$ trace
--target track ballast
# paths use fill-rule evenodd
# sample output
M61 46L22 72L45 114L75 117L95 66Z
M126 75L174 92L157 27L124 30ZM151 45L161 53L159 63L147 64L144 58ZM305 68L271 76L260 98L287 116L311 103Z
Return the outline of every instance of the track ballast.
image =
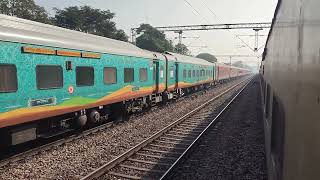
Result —
M83 178L84 179L99 179L97 178L114 179L120 178L129 179L144 179L148 178L155 179L159 179L170 167L179 157L188 148L207 127L217 115L217 108L213 105L215 100L228 93L235 90L241 84L247 83L249 81L244 81L238 84L209 100L205 103L166 127L123 154L119 156L112 161L102 166L95 171Z

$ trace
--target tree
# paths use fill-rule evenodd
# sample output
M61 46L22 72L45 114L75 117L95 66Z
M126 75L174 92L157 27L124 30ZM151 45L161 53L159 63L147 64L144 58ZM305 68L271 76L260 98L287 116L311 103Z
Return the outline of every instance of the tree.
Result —
M217 62L217 58L213 55L208 53L202 53L198 55L195 57L206 60L210 62Z
M46 23L51 23L48 17L48 14L43 7L39 6L35 4L34 0L0 0L0 13L21 18L39 22Z
M237 61L233 63L232 64L232 65L240 68L249 68L249 66L245 64L241 61Z
M177 44L174 48L174 52L185 55L190 55L190 52L186 45L182 44L178 43L180 44Z
M83 32L97 35L115 39L123 41L128 41L128 37L123 30L117 30L116 25L112 20L115 16L115 14L108 10L95 9L88 6L82 6L80 7L76 6L72 6L64 9L63 10L59 9L55 9L56 13L53 19L55 25L66 28Z
M159 52L169 51L173 51L173 47L172 42L167 40L165 34L162 32L161 32L155 28L148 24L141 24L139 28L137 30L137 34L139 34L144 33L136 39L136 42L137 46L143 49Z

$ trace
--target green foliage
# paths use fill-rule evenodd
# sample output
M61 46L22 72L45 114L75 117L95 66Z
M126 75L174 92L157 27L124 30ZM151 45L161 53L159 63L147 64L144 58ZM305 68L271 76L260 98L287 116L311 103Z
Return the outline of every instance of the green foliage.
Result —
M115 39L123 41L128 41L128 37L123 30L117 30L116 25L112 20L116 15L108 10L104 11L106 10L95 9L88 6L82 6L80 7L76 6L72 6L64 9L55 9L56 14L53 20L55 25L66 28L83 32L97 35Z
M141 24L139 28L137 30L137 34L139 34L144 33L136 39L136 42L137 46L143 49L159 52L169 51L173 51L173 47L172 42L167 40L165 35L164 33L159 31L155 28L148 24Z
M182 44L177 44L174 48L174 52L184 55L190 55L191 53L187 47L186 45Z
M241 61L237 61L233 63L232 64L232 65L240 68L251 69L251 67L245 64Z
M51 23L48 17L48 13L46 12L44 8L37 5L35 3L33 0L0 0L0 13L21 18L39 22L46 23Z
M210 62L217 62L217 58L213 55L208 53L202 53L198 55L195 57L206 60Z
M108 10L104 11L99 9L94 9L88 6L77 7L77 6L68 7L62 10L58 9L55 9L56 13L55 17L49 18L48 14L44 8L35 4L34 0L0 0L0 13L21 18L44 23L51 24L65 28L106 37L115 39L123 41L128 41L128 37L123 30L117 30L115 22L111 21L116 15Z

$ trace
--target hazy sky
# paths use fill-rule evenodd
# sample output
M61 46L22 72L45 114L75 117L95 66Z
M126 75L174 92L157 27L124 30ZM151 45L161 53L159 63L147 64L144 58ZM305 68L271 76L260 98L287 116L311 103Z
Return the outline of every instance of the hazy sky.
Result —
M148 23L154 26L183 25L201 24L230 23L253 22L271 22L277 2L277 0L160 0L72 0L34 0L37 4L45 7L53 16L52 7L63 8L68 6L83 5L87 5L106 10L108 9L117 14L114 20L117 24L118 28L124 29L129 36L131 27L137 27L142 23ZM190 37L201 37L198 39L184 39L183 43L190 46L193 55L203 52L208 52L215 55L232 54L248 54L252 55L255 54L238 39L234 35L254 35L254 30L231 30L231 32L224 30L217 30L215 31L193 31L185 32L183 36ZM240 36L243 40L253 48L254 44L254 37L246 36ZM253 64L258 64L255 58L234 58L233 61L244 60L248 63ZM176 43L178 42L175 38L178 34L171 33L167 33L168 38L172 40ZM264 46L266 37L259 37L259 47ZM268 30L259 32L262 35L268 35ZM229 58L218 58L222 61L226 61ZM201 47L191 47L194 46L206 46L209 48ZM263 48L257 53L261 54Z

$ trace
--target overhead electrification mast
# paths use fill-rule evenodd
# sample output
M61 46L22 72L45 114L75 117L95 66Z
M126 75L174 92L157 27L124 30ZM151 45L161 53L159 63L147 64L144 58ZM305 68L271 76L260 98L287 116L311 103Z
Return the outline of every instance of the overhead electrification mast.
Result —
M182 36L184 31L201 31L206 30L204 31L215 30L220 30L241 29L253 29L255 32L255 46L253 49L255 52L258 51L258 46L259 46L258 42L259 36L259 31L260 31L267 28L271 28L271 23L269 22L263 22L261 23L243 23L223 24L212 24L192 25L173 26L169 26L155 27L155 28L163 32L174 32L179 34L179 42L181 45L182 41ZM133 28L131 29L131 33L132 43L136 44L135 43L135 41L137 34L137 29L139 28Z

